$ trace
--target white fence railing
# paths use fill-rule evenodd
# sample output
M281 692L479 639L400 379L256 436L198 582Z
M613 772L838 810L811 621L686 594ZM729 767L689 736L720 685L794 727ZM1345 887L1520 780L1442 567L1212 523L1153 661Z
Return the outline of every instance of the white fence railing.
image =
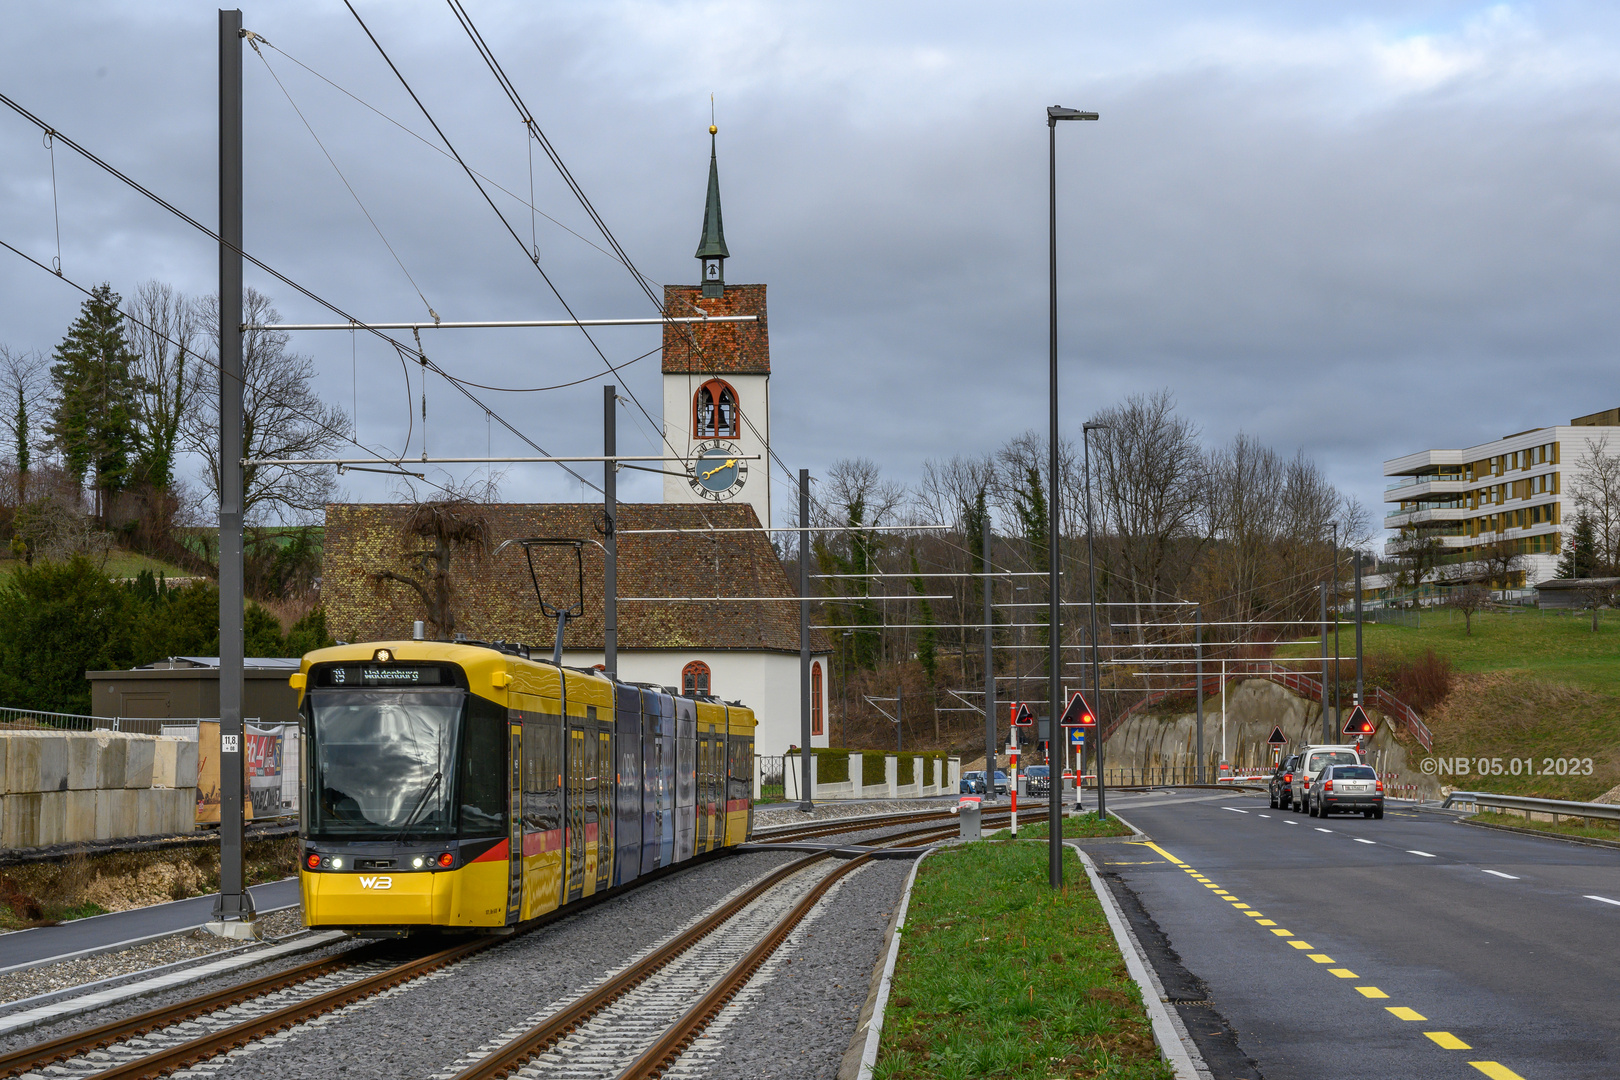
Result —
M1456 805L1471 806L1478 810L1484 809L1517 811L1526 815L1538 814L1612 821L1620 821L1620 805L1602 803L1582 802L1477 792L1454 791L1445 800L1443 808L1449 809Z

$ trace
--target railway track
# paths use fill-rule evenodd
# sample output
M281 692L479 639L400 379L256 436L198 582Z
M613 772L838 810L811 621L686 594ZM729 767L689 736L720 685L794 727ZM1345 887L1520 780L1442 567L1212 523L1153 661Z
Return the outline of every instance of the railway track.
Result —
M116 1080L165 1076L373 996L456 963L510 938L479 936L400 962L387 945L364 946L346 955L317 959L238 985L0 1054L0 1080L31 1073ZM777 871L677 939L684 944L663 947L664 963L647 966L652 958L641 961L641 977L605 985L620 986L620 996L784 880L833 855L829 852L810 855ZM775 928L767 928L760 947L772 942L747 970L750 975L836 881L873 857L865 854L846 863L813 888L811 898ZM837 823L772 835L770 840L785 841L838 833L888 828L951 816L941 813ZM955 823L908 830L877 841L926 843L956 835ZM525 932L580 910L574 905L526 928ZM557 1030L564 1033L603 1006L596 1004ZM556 1040L542 1033L541 1044Z
M769 903L770 893L835 854L823 851L787 864L736 896L692 926L579 997L543 1015L451 1076L456 1080L491 1080L523 1074L637 1080L661 1075L742 990L825 894L840 880L876 857L870 852L849 859L791 898ZM885 838L881 843L927 843L954 837L957 827L934 825ZM694 947L712 938L705 952Z

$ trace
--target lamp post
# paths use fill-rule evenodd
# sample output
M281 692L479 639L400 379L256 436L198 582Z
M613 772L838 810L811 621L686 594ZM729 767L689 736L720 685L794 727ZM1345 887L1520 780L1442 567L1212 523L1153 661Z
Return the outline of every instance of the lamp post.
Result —
M1097 776L1097 813L1099 820L1106 818L1102 741L1103 736L1102 705L1098 651L1098 626L1095 581L1095 570L1089 465L1089 435L1094 430L1110 430L1109 425L1098 422L1088 422L1083 425L1084 499L1086 522L1090 603L1091 647L1096 716L1095 739L1095 753Z
M1058 316L1057 283L1057 217L1055 143L1056 124L1061 120L1098 120L1098 113L1055 106L1046 109L1049 132L1049 465L1048 491L1049 513L1048 529L1049 657L1048 684L1049 738L1060 714L1061 636L1059 578L1059 439L1057 337ZM1061 789L1056 777L1049 776L1048 792L1049 846L1049 876L1051 888L1062 888Z

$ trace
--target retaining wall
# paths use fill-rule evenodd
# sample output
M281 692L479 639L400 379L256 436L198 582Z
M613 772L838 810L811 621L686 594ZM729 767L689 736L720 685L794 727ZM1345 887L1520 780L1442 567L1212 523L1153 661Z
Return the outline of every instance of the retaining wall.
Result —
M0 849L22 849L76 842L192 832L194 827L197 773L197 745L178 738L100 731L0 730Z

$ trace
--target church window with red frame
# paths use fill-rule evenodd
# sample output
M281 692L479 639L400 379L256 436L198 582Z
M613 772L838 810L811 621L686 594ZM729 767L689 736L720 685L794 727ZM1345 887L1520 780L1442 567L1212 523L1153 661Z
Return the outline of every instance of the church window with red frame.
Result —
M813 736L819 736L823 734L823 701L822 688L823 684L821 663L818 661L812 664L811 675L811 731Z
M694 400L694 439L737 438L740 430L740 415L736 391L723 380L715 379L707 382L699 388Z
M710 684L711 672L709 666L701 661L692 661L683 668L681 684L684 696L711 696Z

